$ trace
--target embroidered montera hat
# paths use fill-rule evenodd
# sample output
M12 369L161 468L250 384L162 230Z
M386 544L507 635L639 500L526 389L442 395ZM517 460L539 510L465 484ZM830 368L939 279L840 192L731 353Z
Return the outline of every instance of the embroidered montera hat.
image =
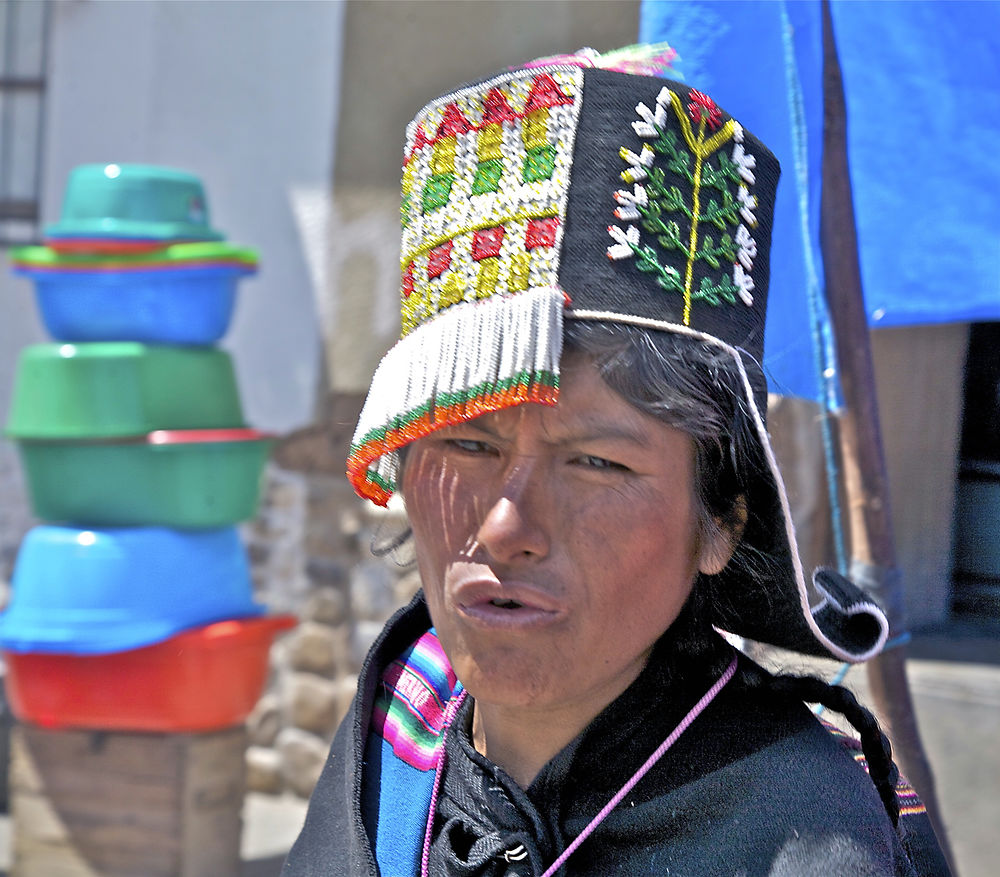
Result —
M740 583L745 592L715 609L715 626L734 634L807 653L858 661L878 653L889 629L883 614L863 592L832 571L820 571L813 580L822 600L810 608L784 489L766 433L766 383L761 369L772 219L780 165L768 149L708 96L683 84L648 74L673 54L661 46L644 55L600 56L591 51L539 61L459 89L428 104L408 126L402 178L401 306L402 336L377 369L352 444L347 473L359 495L385 505L395 489L399 448L437 428L525 402L556 403L564 319L598 320L687 335L732 354L770 471L751 512L766 516L774 537L768 551L779 558L780 574Z

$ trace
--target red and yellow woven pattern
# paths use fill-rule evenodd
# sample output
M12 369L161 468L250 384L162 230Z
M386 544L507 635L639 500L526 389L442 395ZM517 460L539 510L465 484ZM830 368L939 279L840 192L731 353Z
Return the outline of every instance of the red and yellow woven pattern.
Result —
M404 336L434 314L456 304L554 284L576 121L579 110L580 71L576 70L539 69L512 73L445 97L429 105L409 126L402 183L402 327Z
M580 109L583 71L573 65L514 70L429 103L408 128L402 181L401 306L402 338L379 366L356 431L348 463L348 475L359 494L383 505L394 491L397 449L437 428L525 402L555 403L564 298L557 281L573 148Z

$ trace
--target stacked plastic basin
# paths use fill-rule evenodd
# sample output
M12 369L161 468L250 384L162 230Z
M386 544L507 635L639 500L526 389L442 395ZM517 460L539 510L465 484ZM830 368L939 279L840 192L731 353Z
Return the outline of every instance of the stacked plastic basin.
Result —
M228 244L210 225L204 191L198 178L178 170L141 165L82 165L70 174L60 221L46 228L45 245L12 251L13 271L33 280L39 309L53 341L22 350L5 433L18 444L34 515L45 522L26 533L15 563L10 601L0 617L0 645L7 667L7 694L17 718L45 726L169 732L206 731L240 723L254 706L266 682L273 638L296 623L291 615L270 616L253 598L248 559L236 526L255 515L271 437L246 426L230 355L216 346L231 322L239 280L257 271L255 252Z

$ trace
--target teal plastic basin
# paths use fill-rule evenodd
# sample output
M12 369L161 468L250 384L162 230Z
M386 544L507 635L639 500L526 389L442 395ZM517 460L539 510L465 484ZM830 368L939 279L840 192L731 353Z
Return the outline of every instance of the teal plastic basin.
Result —
M155 432L141 440L113 442L41 441L22 440L18 443L33 512L41 520L98 526L158 526L180 528L208 528L228 526L255 516L261 491L262 474L274 438L253 430Z
M73 169L68 178L59 221L44 228L46 236L54 241L78 238L112 238L168 241L175 240L221 240L223 235L211 227L206 195L201 181L197 176L181 170L151 165L110 163L80 165Z

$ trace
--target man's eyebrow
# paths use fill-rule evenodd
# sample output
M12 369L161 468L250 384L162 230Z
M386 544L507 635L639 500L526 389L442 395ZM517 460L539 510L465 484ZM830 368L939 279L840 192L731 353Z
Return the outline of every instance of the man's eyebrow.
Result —
M463 430L472 429L489 435L498 438L504 437L498 429L489 426L489 421L481 417L457 423L451 423L443 424L438 430L443 433L458 430Z
M635 423L626 418L610 418L599 413L595 414L582 413L560 426L559 433L555 440L559 443L605 441L624 441L639 445L647 445L649 441L649 434L642 424Z
M625 441L633 444L644 445L648 444L648 435L643 431L632 428L622 424L584 423L566 430L560 441L567 442Z
M622 420L606 418L600 415L594 416L583 414L575 418L569 424L561 424L556 435L549 431L550 440L557 444L563 444L575 442L624 441L638 445L646 445L650 442L648 433L641 427ZM489 417L480 417L458 424L449 424L441 427L442 432L458 429L472 429L499 440L504 440L510 437L507 432L493 426Z

